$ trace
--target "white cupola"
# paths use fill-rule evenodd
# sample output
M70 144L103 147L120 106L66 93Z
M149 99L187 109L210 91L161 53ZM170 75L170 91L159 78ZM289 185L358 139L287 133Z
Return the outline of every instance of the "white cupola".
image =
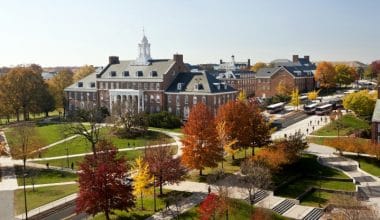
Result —
M148 61L152 59L150 53L150 44L148 41L146 35L145 37L145 33L143 33L143 37L141 43L138 44L138 48L139 52L138 58L136 60L136 65L148 65L151 63Z

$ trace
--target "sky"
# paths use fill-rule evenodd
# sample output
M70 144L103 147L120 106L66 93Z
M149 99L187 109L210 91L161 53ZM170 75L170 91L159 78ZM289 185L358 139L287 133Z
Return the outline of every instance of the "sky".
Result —
M228 60L234 54L237 61L246 61L249 57L252 63L260 61L269 62L275 59L291 59L292 54L310 55L312 61L319 61L323 60L338 61L358 60L367 63L380 58L380 25L379 0L236 0L98 0L0 0L0 66L36 63L45 66L77 66L88 64L104 66L108 61L108 56L113 55L119 56L121 60L135 59L137 55L137 44L141 41L143 27L151 46L151 54L154 59L172 58L175 53L183 54L185 62L194 64L201 63L218 63L219 59Z

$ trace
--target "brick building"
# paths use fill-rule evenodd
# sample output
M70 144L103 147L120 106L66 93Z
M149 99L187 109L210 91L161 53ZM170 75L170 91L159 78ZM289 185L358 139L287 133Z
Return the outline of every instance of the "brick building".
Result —
M124 111L128 108L133 108L139 112L143 111L149 113L164 111L173 112L185 120L193 104L200 101L205 101L216 113L216 108L221 104L236 97L237 91L210 75L205 73L198 73L190 72L183 61L183 56L178 54L173 55L173 59L152 59L150 53L150 45L145 35L139 45L139 54L136 60L121 60L116 56L110 56L108 64L103 68L98 68L97 71L73 84L65 89L66 96L68 101L66 110L71 111L78 108L86 108L96 106L106 107L113 114L115 110Z
M378 95L376 103L372 117L371 122L371 138L373 143L380 143L380 87L378 87Z

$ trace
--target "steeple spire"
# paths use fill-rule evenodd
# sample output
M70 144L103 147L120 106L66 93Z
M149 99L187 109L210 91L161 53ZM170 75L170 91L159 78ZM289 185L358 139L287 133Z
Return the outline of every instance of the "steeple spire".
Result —
M143 26L143 37L141 43L138 44L139 54L137 59L136 60L136 64L139 65L148 65L151 63L148 61L152 59L150 53L150 43L149 43L147 38L145 35L145 30Z

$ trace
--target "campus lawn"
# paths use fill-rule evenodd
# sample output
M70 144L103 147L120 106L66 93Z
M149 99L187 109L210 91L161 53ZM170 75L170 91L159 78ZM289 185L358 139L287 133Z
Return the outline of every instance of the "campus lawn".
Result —
M149 127L149 129L159 130L171 132L182 133L183 131L182 132L182 127L180 128L174 128L170 129L166 128Z
M380 177L380 160L373 158L357 156L345 156L348 157L359 162L360 166L361 169L375 176L376 176Z
M32 177L34 177L34 184L46 184L51 183L66 182L73 181L77 180L77 175L73 173L62 171L49 169L45 169L37 168L27 167L27 170L26 185L32 185ZM23 185L23 181L22 174L23 176L22 166L15 166L16 175L17 177L18 185Z
M35 188L35 192L31 189L27 189L27 202L28 210L30 210L51 202L77 192L78 191L78 187L77 183L72 185L58 186L45 187ZM15 210L16 214L24 213L24 195L22 189L19 189L14 192L15 198Z
M228 219L233 220L251 219L252 208L246 201L234 199L230 199L230 206ZM179 216L179 219L190 220L195 220L200 218L199 213L198 215L199 204L188 211L184 213ZM281 216L276 213L269 211L271 210L265 210L269 213L271 213L271 219L275 220L279 220L288 219L285 217ZM226 219L225 215L221 215L223 216L218 216L215 218L212 218L216 220L221 220Z
M310 206L317 207L323 207L327 205L328 203L335 195L336 194L332 193L320 191L316 191L310 194L305 197L300 201L300 205Z
M171 143L175 141L168 136L162 133L153 131L148 131L147 134L141 137L135 138L126 139L117 137L113 135L109 132L111 128L103 128L101 132L104 136L108 139L118 148L129 148L143 146L152 144L163 143ZM42 157L65 156L67 154L66 147L70 155L91 152L91 144L86 140L82 137L77 137L73 139L63 143L59 144L47 149L42 153Z
M370 124L366 121L359 118L358 118L352 114L346 114L336 121L334 121L323 127L312 133L313 135L324 136L337 136L338 134L338 126L339 128L339 135L341 136L345 136L350 134L354 132L355 131L362 129L368 129Z
M154 208L154 199L153 195L149 195L143 197L144 210L141 209L141 202L140 198L136 198L136 202L134 208L128 212L119 210L115 210L113 211L114 213L110 215L111 220L112 219L134 219L138 220L141 219L141 220L145 219L149 217L155 213ZM191 193L174 191L164 190L164 195L162 196L157 196L156 199L156 205L157 211L161 210L165 208L165 199L166 199L171 196L182 194L183 198L187 197L191 195ZM97 220L101 220L105 219L105 217L104 213L99 213L92 219Z

